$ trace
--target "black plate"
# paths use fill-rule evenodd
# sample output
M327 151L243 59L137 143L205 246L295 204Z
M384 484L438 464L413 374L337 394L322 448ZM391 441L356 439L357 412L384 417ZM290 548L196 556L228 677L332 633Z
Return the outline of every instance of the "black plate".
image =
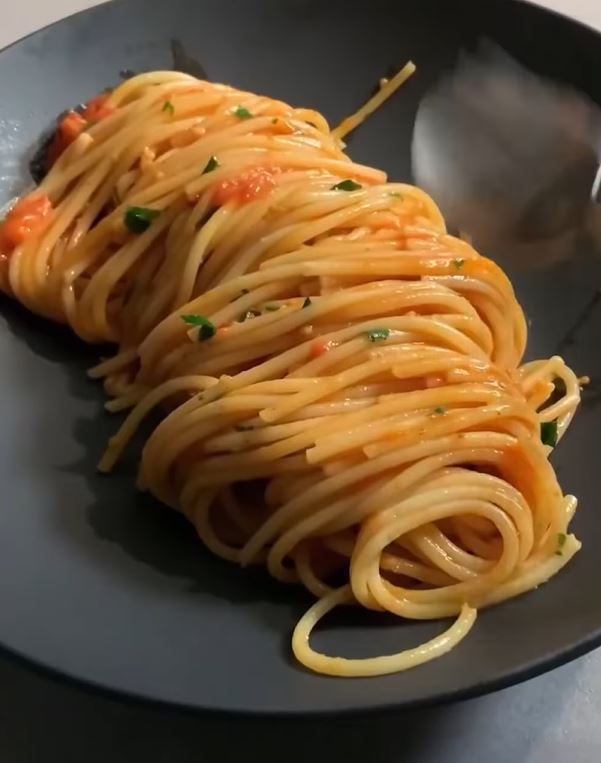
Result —
M482 613L471 635L448 656L408 673L375 679L332 679L309 674L290 660L290 630L310 600L301 592L272 583L262 573L237 570L203 552L191 529L173 513L134 492L131 463L109 479L95 475L94 464L117 421L102 411L102 391L83 374L96 354L58 328L33 317L6 300L1 303L0 358L0 643L8 650L80 681L135 696L197 708L229 711L299 713L358 710L411 705L481 693L527 678L601 644L601 522L598 515L600 414L594 387L555 459L565 488L580 495L581 503L574 526L585 547L568 569L540 590ZM334 123L364 100L384 73L411 58L419 64L418 74L351 139L350 148L354 159L386 168L394 178L409 179L409 147L414 114L421 95L463 47L472 47L480 36L492 38L533 69L575 85L601 101L601 40L590 30L525 4L492 0L373 0L355 3L348 0L168 0L126 0L84 12L42 31L0 53L0 150L3 200L21 188L32 144L54 115L116 81L119 71L173 68L173 39L205 68L208 77L319 109ZM601 306L594 295L601 282L601 267L585 246L575 261L517 278L517 291L532 321L530 355L549 355L560 347L577 371L601 380ZM330 620L315 640L327 651L357 656L395 651L424 640L445 626L440 623L408 623L356 613Z

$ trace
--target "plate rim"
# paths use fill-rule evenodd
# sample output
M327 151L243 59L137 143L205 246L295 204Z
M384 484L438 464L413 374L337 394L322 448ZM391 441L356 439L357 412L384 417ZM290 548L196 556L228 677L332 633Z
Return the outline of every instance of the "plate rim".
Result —
M361 706L353 705L314 709L283 709L273 710L261 708L211 706L174 700L169 700L128 689L114 687L96 680L75 675L63 669L55 667L0 642L0 658L7 658L13 663L44 679L57 681L60 685L74 689L90 695L133 706L159 709L172 713L219 718L252 719L290 719L347 718L368 717L435 707L477 698L521 684L574 661L601 646L601 626L586 638L566 650L559 650L545 657L506 674L467 687L440 692L422 698L370 704ZM370 680L360 678L346 680ZM322 676L325 681L330 676Z

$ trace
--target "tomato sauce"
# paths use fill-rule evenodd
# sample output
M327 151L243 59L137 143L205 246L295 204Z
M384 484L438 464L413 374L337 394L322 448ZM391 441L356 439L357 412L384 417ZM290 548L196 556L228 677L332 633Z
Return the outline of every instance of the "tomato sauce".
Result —
M310 349L310 356L315 359L319 358L328 352L333 347L332 342L321 339L317 339L311 344Z
M213 200L216 205L221 206L232 201L242 204L267 196L276 186L275 175L282 171L278 167L257 166L243 171L238 177L225 180L215 186L213 193Z
M98 122L114 113L115 109L107 105L108 94L102 94L90 100L81 113L71 110L65 116L59 123L52 141L48 150L48 163L51 167L66 149L87 127Z
M82 113L82 117L89 123L94 123L98 122L114 113L115 109L107 104L106 102L110 94L106 93L97 96L88 101Z
M4 221L0 226L0 252L6 256L26 240L29 236L41 233L49 223L52 211L52 206L48 197L44 194L32 194L21 199L8 213Z
M83 132L87 125L86 120L78 113L74 111L70 111L60 122L57 128L52 141L48 150L48 162L50 166L54 164L67 147Z

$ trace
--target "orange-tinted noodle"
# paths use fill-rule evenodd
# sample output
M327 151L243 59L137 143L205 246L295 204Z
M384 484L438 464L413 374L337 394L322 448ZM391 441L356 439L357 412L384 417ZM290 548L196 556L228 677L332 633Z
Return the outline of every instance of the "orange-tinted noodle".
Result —
M468 634L478 609L529 591L550 578L570 560L581 544L566 530L577 503L561 491L548 458L550 448L563 434L580 400L577 378L558 356L521 365L526 339L524 317L505 273L465 243L448 235L434 202L418 188L387 181L384 172L351 162L319 113L174 72L150 72L126 81L95 107L94 116L65 148L31 199L48 199L52 210L7 251L0 276L3 289L36 313L67 324L85 341L114 343L118 351L90 372L104 381L111 410L132 410L103 457L99 468L110 471L141 421L153 408L165 413L143 450L138 484L186 515L209 550L239 565L262 564L281 582L305 585L318 599L294 630L293 651L300 662L319 672L352 677L401 671L446 653ZM308 640L314 624L334 606L350 603L411 619L455 618L449 628L429 642L391 656L357 660L316 654Z

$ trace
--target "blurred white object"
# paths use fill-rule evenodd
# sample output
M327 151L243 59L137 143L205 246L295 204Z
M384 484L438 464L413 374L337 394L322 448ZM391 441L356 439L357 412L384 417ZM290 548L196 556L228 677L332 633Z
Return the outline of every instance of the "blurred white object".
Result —
M531 3L557 12L575 19L592 27L601 30L601 3L597 0L527 0Z
M484 43L476 56L466 56L422 101L416 119L412 149L413 169L416 182L434 197L452 228L472 238L476 244L485 248L508 242L531 245L536 242L553 240L579 229L589 217L592 193L599 165L598 152L601 133L601 112L585 95L543 79L524 68L499 49Z

